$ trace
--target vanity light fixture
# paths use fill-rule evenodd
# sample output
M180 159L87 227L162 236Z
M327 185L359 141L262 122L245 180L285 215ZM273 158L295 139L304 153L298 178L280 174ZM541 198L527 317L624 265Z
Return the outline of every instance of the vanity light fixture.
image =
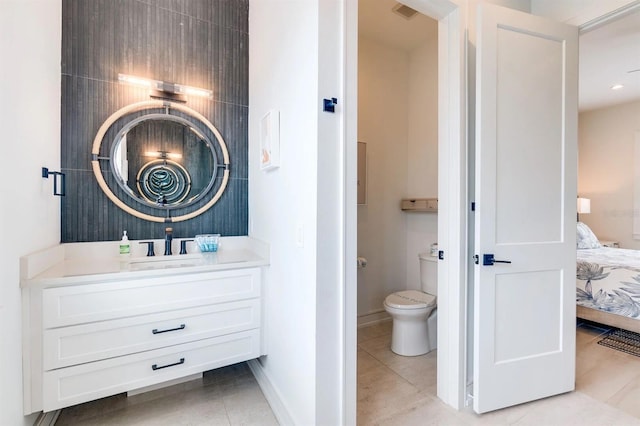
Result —
M175 85L175 86L179 93L187 95L197 96L201 97L205 97L211 99L213 96L213 92L210 90L192 87L191 86Z
M619 90L625 87L623 86L625 85L620 84L616 84L612 86L611 85L611 90Z
M118 77L119 82L122 83L149 88L157 86L157 83L161 83L161 82L143 78L139 77L122 74L119 74Z
M180 159L184 156L181 155L183 154L170 152L162 151L147 151L143 154L148 157L162 158L167 159L165 158L174 159Z
M172 83L135 76L128 75L120 73L117 80L121 83L148 88L150 91L150 97L186 102L185 96L195 96L213 99L213 91L207 89L194 87L175 83Z

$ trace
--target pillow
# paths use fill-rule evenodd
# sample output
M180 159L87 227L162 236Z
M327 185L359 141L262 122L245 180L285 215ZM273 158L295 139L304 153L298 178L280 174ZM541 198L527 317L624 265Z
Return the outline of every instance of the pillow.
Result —
M598 248L602 247L602 246L590 228L585 224L581 222L577 222L577 232L576 237L577 249L587 249Z

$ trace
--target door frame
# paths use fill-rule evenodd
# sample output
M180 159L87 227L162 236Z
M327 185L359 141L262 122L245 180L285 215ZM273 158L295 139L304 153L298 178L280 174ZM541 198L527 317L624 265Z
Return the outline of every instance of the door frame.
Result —
M467 227L467 129L466 108L467 104L466 65L466 0L399 0L405 4L438 21L438 127L438 156L439 172L438 183L439 213L438 240L440 249L444 252L444 260L438 263L438 297L440 305L438 323L437 396L455 409L463 408L466 371L466 335ZM345 390L344 394L345 424L356 424L356 365L357 281L354 261L357 251L357 207L355 195L355 173L357 169L357 25L358 9L357 0L345 3L345 48L343 52L345 64L345 112L350 119L345 121L346 157L346 207L345 216L346 230L345 265L354 265L346 271L345 307Z
M438 264L438 296L439 302L437 395L445 403L458 410L465 407L467 360L467 292L468 272L467 263L469 240L467 225L468 212L467 157L468 153L467 124L468 96L466 30L468 26L467 0L399 0L405 4L438 21L438 90L439 132L438 136L439 166L438 180L439 204L439 247L445 251L445 261ZM345 391L343 395L345 424L356 424L356 368L357 280L354 260L357 255L357 208L354 185L357 166L357 32L358 8L357 0L345 0L345 48L343 52L345 62L345 113L351 118L345 121L346 159L346 207L345 216L346 232L345 265L354 264L353 268L347 268L345 295ZM613 11L590 10L567 22L579 27L580 35L627 13L640 9L640 1L636 0Z

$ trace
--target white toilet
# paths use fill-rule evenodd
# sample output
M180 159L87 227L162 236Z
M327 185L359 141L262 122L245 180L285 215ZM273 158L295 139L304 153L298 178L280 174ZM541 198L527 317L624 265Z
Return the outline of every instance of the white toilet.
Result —
M419 254L421 287L422 291L414 290L399 291L387 296L384 302L385 309L392 317L393 323L391 349L396 354L406 356L415 356L425 354L437 348L437 257L430 256L428 252Z

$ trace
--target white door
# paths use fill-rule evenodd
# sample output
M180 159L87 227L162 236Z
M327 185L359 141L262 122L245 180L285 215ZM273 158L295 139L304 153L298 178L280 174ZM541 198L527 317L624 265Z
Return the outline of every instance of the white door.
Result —
M478 11L476 130L476 199L475 244L478 263L474 269L474 411L481 413L573 390L575 373L575 236L577 137L577 64L578 28L512 10L483 4Z

